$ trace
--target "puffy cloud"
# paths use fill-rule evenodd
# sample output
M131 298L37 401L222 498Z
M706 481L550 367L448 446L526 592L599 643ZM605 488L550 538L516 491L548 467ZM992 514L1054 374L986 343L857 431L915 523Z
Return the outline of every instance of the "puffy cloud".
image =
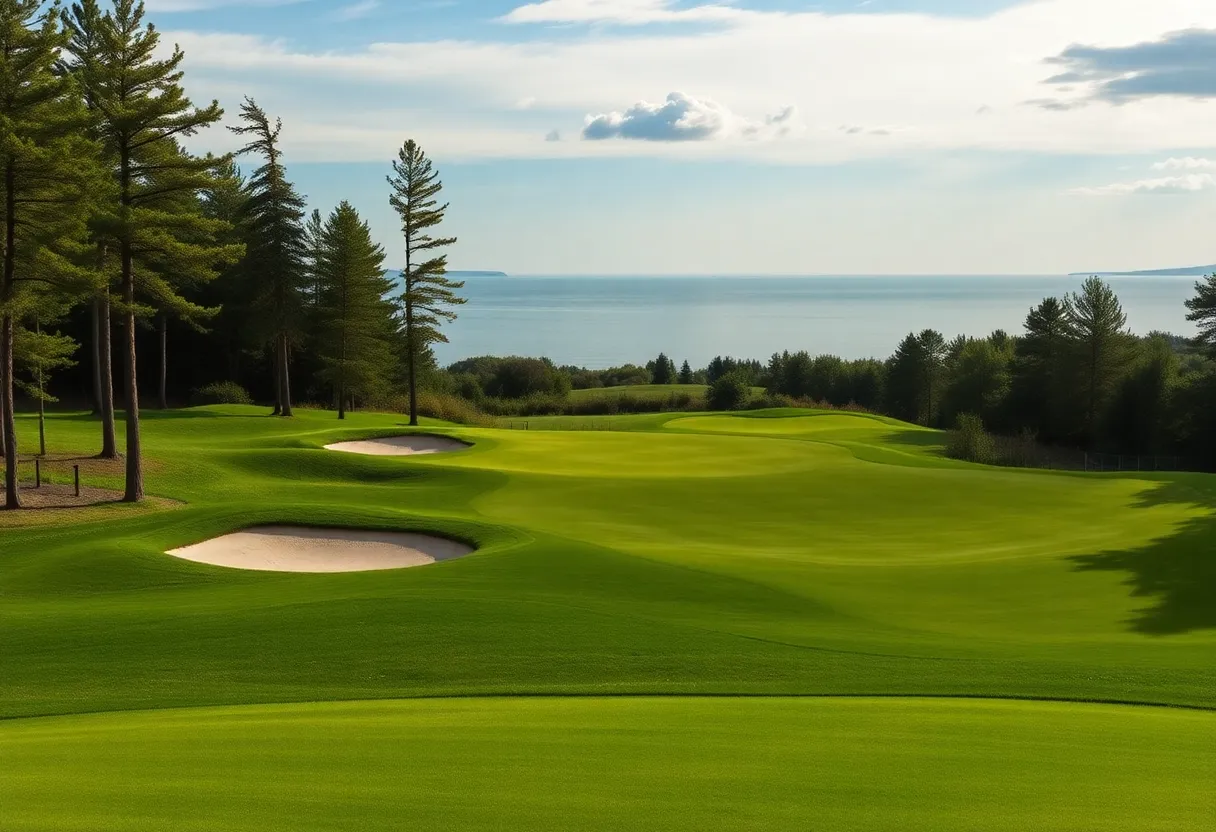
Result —
M661 142L701 141L727 137L762 138L788 134L795 115L794 107L787 107L759 122L737 116L724 106L708 98L697 98L678 91L669 94L662 104L653 104L642 101L622 112L587 115L582 135L585 140L628 139Z
M1158 96L1171 96L1189 98L1216 98L1216 29L1193 28L1166 34L1159 39L1126 46L1103 47L1080 45L1071 46L1048 62L1064 67L1065 71L1047 79L1046 83L1060 85L1085 85L1084 98L1120 104L1137 99Z

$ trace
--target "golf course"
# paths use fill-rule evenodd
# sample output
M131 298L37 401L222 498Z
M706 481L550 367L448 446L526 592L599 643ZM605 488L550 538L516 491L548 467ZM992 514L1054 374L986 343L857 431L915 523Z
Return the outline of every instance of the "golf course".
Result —
M946 458L944 434L880 416L811 410L536 418L493 429L428 421L415 431L399 415L298 410L294 419L270 418L263 407L219 406L143 414L147 502L0 513L0 827L8 832L115 829L277 832L296 829L765 830L1208 830L1216 812L1216 475L1177 473L1080 474L985 467ZM200 563L191 553L241 533L286 539L274 556L344 558L343 535L363 546L348 572ZM52 461L95 455L98 424L86 414L52 414L46 426ZM86 469L88 487L121 490L121 467ZM415 546L397 568L375 559L397 536ZM53 483L71 482L69 463L48 461L42 471ZM37 419L17 417L23 448L36 447Z

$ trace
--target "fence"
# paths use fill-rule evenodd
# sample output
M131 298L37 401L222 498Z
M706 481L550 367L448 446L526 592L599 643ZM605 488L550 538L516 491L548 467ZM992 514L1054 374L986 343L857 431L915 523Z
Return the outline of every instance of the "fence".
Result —
M40 489L46 486L57 485L70 486L74 497L81 497L81 467L79 463L35 457L27 460L18 459L18 483L24 488Z

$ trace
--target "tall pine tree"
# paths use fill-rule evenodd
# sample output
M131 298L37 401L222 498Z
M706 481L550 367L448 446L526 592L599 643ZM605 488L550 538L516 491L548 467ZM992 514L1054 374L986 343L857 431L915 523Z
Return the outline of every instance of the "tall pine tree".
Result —
M401 274L403 289L401 296L410 405L410 424L416 426L418 422L417 388L420 360L435 343L447 343L448 339L440 330L443 323L455 320L456 314L451 308L465 303L466 299L456 294L465 284L446 277L447 257L436 253L440 249L454 244L457 239L431 237L430 230L442 223L448 204L439 204L436 198L443 187L431 162L415 141L407 140L393 163L394 174L387 179L391 187L390 203L400 216L405 244L405 267Z
M395 321L393 304L389 297L395 287L383 272L384 250L373 242L370 229L350 204L343 201L327 220L321 234L318 263L317 350L322 363L321 378L333 389L338 407L338 418L344 420L349 399L356 396L366 397L385 392L392 378L396 359L394 352Z
M150 310L139 297L176 298L178 293L163 276L170 273L188 274L199 281L215 273L216 264L228 255L200 239L215 229L201 214L186 214L173 209L179 196L204 190L219 161L213 157L199 158L180 151L178 141L220 120L223 113L217 102L196 109L181 87L183 52L176 47L168 58L158 60L159 34L151 24L145 24L143 0L114 0L113 9L100 18L82 13L79 24L97 27L89 38L73 40L91 43L89 50L75 55L86 96L98 119L98 128L115 183L115 199L102 206L94 222L101 238L117 259L120 314L124 326L123 353L126 424L126 474L125 501L137 502L144 497L136 351L136 318Z
M304 320L304 300L308 279L306 234L303 224L305 202L287 179L279 143L281 120L273 123L253 99L247 98L241 108L242 125L229 128L238 135L250 138L240 152L256 154L264 160L248 182L248 198L239 220L246 232L247 250L243 268L246 279L254 283L252 304L266 340L272 344L276 395L275 416L292 417L290 373L290 351L292 339L298 335Z
M1097 276L1085 280L1080 292L1069 295L1065 301L1070 327L1075 386L1084 406L1083 423L1084 438L1092 445L1096 439L1099 415L1134 359L1134 341L1126 329L1127 318L1113 289Z
M22 321L37 311L39 294L48 291L80 291L88 277L72 263L71 241L82 238L87 178L94 165L95 149L81 133L88 119L72 81L55 70L69 37L61 25L57 7L44 10L39 0L0 0L0 215L3 236L0 275L0 435L5 456L6 509L21 508L17 477L18 447L14 415L16 345Z

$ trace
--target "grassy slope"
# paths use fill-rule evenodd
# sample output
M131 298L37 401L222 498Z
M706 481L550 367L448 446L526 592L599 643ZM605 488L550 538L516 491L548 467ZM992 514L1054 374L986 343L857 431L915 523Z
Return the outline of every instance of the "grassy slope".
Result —
M641 432L447 430L479 444L464 454L410 461L332 454L318 449L332 439L401 431L395 416L359 415L345 426L315 411L287 423L237 409L186 412L148 419L151 491L188 501L186 508L69 527L5 529L0 575L0 662L6 669L0 715L26 715L161 706L376 697L455 692L775 692L1005 695L1216 705L1216 609L1211 555L1212 477L1086 477L980 469L938 459L924 433L883 420L837 415L795 418L638 417ZM479 555L421 570L330 576L242 573L175 561L160 552L256 522L298 522L434 529L470 538L484 546ZM96 426L84 419L56 419L50 432L55 446L88 449Z
M314 411L284 423L238 407L149 415L150 491L187 501L186 507L41 526L0 529L0 716L150 708L503 692L912 694L1091 699L1216 707L1216 563L1212 556L1215 478L1196 475L1082 476L983 469L941 459L938 435L884 419L836 414L616 417L611 432L540 431L584 424L581 418L534 420L529 432L431 427L478 443L466 453L415 460L364 458L319 450L331 440L402 432L398 417L357 414L345 425ZM1035 792L1036 828L1069 828L1072 788L1102 787L1114 795L1098 828L1188 827L1197 810L1188 777L1213 766L1213 714L1016 703L986 723L987 704L643 699L634 705L548 699L470 703L269 708L263 735L276 751L240 762L297 783L300 753L337 772L337 810L357 805L367 823L389 823L374 806L387 781L363 782L364 758L404 767L396 737L423 756L407 761L428 771L464 764L475 790L487 771L477 762L488 744L513 758L487 764L497 774L522 761L555 777L593 774L569 760L602 760L606 779L569 805L611 819L616 784L630 789L633 810L655 809L653 828L705 828L638 786L637 742L665 749L656 766L686 765L679 754L702 754L708 793L718 775L766 778L808 767L825 777L821 828L860 798L833 771L859 771L852 746L890 731L891 745L870 764L946 776L936 747L917 732L941 719L955 720L951 744L966 782L941 782L917 796L916 778L883 780L884 797L909 829L947 792L965 829L972 790L1004 778L1034 784L1042 772L1068 773L1058 794ZM175 764L160 758L192 721L222 749L240 741L214 712L185 711L175 718L147 714L21 720L0 726L0 742L20 760L6 783L46 828L74 828L67 803L57 816L42 802L81 782L94 829L121 781L88 761L111 760L116 734L141 745L121 774L140 783ZM245 573L179 562L160 552L259 521L433 529L477 541L478 555L418 570L327 576ZM789 827L802 811L776 788L714 806L739 812L736 828ZM178 801L208 801L205 781L190 798L171 795L189 784L177 777L151 793L124 828L153 828ZM55 450L92 450L97 426L85 418L57 417L49 433ZM1127 814L1134 773L1150 773L1173 812ZM487 709L462 737L449 738L430 719L431 707ZM500 785L509 816L525 820L548 811L508 776ZM229 816L203 828L274 828L241 795ZM521 737L518 707L555 726L572 719L583 733ZM359 721L347 751L324 755L331 715ZM1094 720L1101 748L1053 741L1077 735L1076 720ZM708 721L717 726L700 747L671 730ZM794 729L819 732L842 719L841 735L818 744ZM176 765L194 765L211 751L185 749ZM312 719L318 723L297 734L282 725ZM757 743L731 756L740 737Z
M1107 706L918 700L728 699L573 699L439 700L185 710L22 721L5 729L5 765L0 771L6 830L93 829L270 832L306 829L415 830L813 830L1043 832L1204 830L1216 810L1211 787L1216 720L1208 713Z

